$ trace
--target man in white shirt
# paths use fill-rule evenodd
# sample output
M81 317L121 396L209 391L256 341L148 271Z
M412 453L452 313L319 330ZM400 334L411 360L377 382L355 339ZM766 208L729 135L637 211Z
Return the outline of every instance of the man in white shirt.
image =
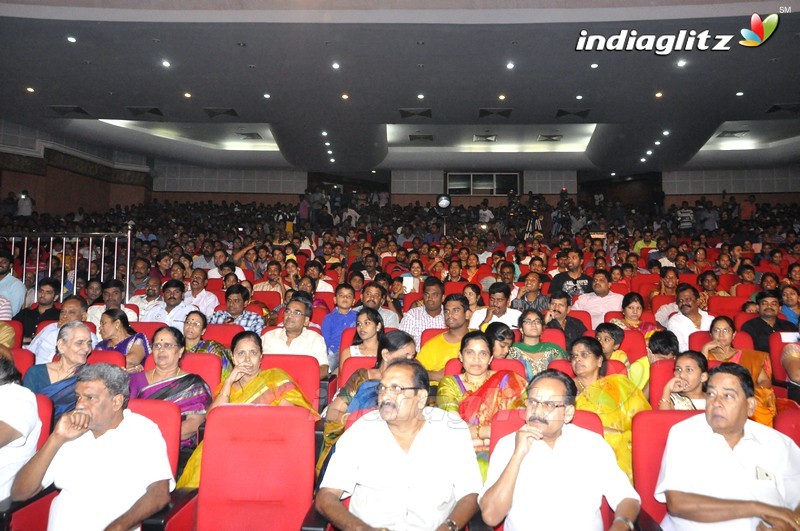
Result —
M360 419L342 435L322 481L315 506L337 528L345 529L442 530L455 531L464 527L477 509L477 493L480 489L481 479L468 427L457 415L434 408L427 408L429 382L426 370L415 360L400 359L392 362L384 372L378 387L378 409ZM350 496L349 510L342 505L341 498Z
M610 274L604 270L599 270L594 272L592 283L593 293L587 293L580 295L572 306L572 310L579 310L586 311L590 314L592 321L592 328L596 328L600 324L604 322L605 313L611 311L621 311L622 305L623 295L616 293L610 291L611 281Z
M382 318L384 328L398 328L400 323L399 317L396 312L389 308L383 308L386 300L387 292L385 288L376 281L365 286L362 290L362 296L361 301L364 307L368 307L378 311Z
M485 326L493 322L502 322L514 329L519 328L518 322L521 312L510 307L511 297L510 298L511 291L508 285L502 282L495 282L489 288L489 304L486 308L481 308L475 311L470 319L469 324L469 329L484 329Z
M683 283L676 288L676 303L678 307L678 313L669 318L667 322L667 329L675 334L679 342L679 347L681 352L689 350L689 336L696 331L709 331L714 317L699 308L698 300L699 294L698 290L689 284Z
M324 267L317 261L311 261L306 264L306 274L317 283L316 290L317 293L329 292L330 293L334 293L334 287L323 277Z
M140 321L157 322L161 322L169 326L175 327L179 330L183 330L184 322L188 313L197 309L197 307L184 301L184 294L185 286L183 282L179 280L172 279L164 283L162 290L163 301L151 309L141 317Z
M617 463L613 450L600 435L570 424L575 413L576 386L572 379L559 371L548 369L534 377L529 386L526 404L526 424L518 431L500 439L491 457L487 478L480 499L483 521L494 527L505 519L505 529L509 531L531 529L604 530L600 507L604 495L616 514L611 530L632 530L640 508L640 498Z
M202 269L195 269L192 273L190 279L190 290L184 294L184 301L188 304L195 305L198 309L205 314L207 318L211 316L220 302L218 298L215 294L204 290L208 283L208 276L206 271Z
M214 268L208 270L208 278L224 278L220 270L222 265L232 261L226 250L218 249L213 253ZM242 270L239 266L234 265L234 271L240 282L246 279L246 278Z
M32 392L21 385L21 375L10 358L0 357L0 500L8 498L14 478L19 470L35 453L42 425L38 413L36 398Z
M307 329L312 312L312 300L308 293L300 291L293 294L291 299L284 309L284 326L265 332L261 337L263 354L288 354L309 355L315 358L320 366L320 379L327 377L329 369L326 344L321 334Z
M87 312L87 321L92 322L99 331L100 327L100 321L103 313L109 309L122 309L128 318L129 322L134 322L138 321L138 317L136 313L129 308L122 306L125 287L121 280L111 279L103 283L102 295L104 303L103 305L94 305L89 308Z
M134 304L139 307L139 313L141 317L149 311L158 306L163 302L161 295L161 278L151 276L147 278L145 286L145 294L135 295L130 298L129 303Z
M724 363L709 372L705 415L696 415L672 427L668 436L655 493L656 500L667 503L668 513L660 526L665 530L697 530L744 531L768 529L800 529L800 450L792 440L777 431L748 419L756 409L753 378L745 367L732 363Z
M125 410L129 395L129 381L127 373L121 368L106 363L85 366L77 376L76 392L77 403L74 411L61 417L53 432L40 450L18 473L11 490L12 500L27 500L52 483L62 490L51 506L48 525L50 529L130 529L138 526L141 521L162 508L171 500L169 494L174 485L165 442L157 425L145 417Z
M28 347L35 355L35 364L49 363L53 358L56 352L56 347L59 329L65 324L69 322L86 320L88 307L85 299L78 295L73 295L68 297L63 301L58 322L46 325L40 332L36 334L33 340ZM91 333L92 349L96 346L99 340L95 334Z

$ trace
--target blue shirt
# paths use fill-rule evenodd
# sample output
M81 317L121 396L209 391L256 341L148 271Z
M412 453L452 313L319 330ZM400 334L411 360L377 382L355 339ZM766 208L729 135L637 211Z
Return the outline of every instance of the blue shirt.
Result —
M16 315L23 308L27 290L23 283L9 272L0 282L0 295L4 296L9 299L11 306L11 311L12 315Z
M322 335L326 344L328 360L330 369L334 370L338 367L339 359L339 351L341 340L342 331L346 328L354 327L356 322L357 312L351 309L348 313L342 314L338 309L334 309L334 311L326 316L323 320L321 327Z

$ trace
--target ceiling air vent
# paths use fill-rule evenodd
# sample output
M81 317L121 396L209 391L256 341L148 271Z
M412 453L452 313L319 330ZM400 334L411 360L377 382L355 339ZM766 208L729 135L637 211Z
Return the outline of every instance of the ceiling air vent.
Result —
M404 119L416 117L432 118L432 110L429 108L400 108L399 113L401 118Z
M473 142L497 142L497 135L489 134L485 134L481 135L473 135Z
M135 116L140 117L147 117L147 115L154 116L162 117L164 116L161 110L155 107L125 107L129 112Z
M560 118L566 116L575 116L585 118L589 115L591 109L584 109L580 110L576 109L558 109L556 113L556 118Z
M432 142L434 139L433 135L427 134L410 134L409 137L409 141L413 142L418 141L427 141Z
M263 138L259 133L255 132L237 132L237 136L238 135L244 140L262 140Z
M743 138L751 131L747 130L726 130L722 132L716 136L719 138Z
M239 117L238 113L232 108L203 108L204 112L211 118L215 118L219 116L224 116Z
M772 113L782 111L787 111L796 114L800 114L800 103L792 103L788 104L776 104L771 106L765 113Z
M78 106L68 105L53 105L48 107L56 113L63 117L70 116L91 116L88 112L82 108Z
M488 116L500 116L505 118L509 118L511 114L513 109L509 108L479 108L479 117L482 118Z
M539 134L537 140L537 141L542 142L560 142L563 138L563 134Z

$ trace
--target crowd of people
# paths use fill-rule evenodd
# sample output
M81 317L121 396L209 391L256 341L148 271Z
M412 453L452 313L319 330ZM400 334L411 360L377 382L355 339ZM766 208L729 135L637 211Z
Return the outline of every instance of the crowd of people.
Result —
M445 224L431 205L392 205L386 197L348 198L314 188L292 205L155 202L98 213L79 212L60 218L43 214L2 218L2 226L12 235L0 253L0 395L14 398L0 402L0 454L13 464L0 469L0 497L27 498L54 481L73 491L51 511L51 521L70 522L94 492L69 480L69 461L91 452L111 460L107 431L153 432L147 421L125 409L128 398L167 399L181 408L181 457L177 476L163 470L164 445L156 442L136 451L153 452L153 468L134 472L124 498L97 514L98 526L128 526L164 504L172 487L198 487L203 449L197 433L211 409L233 403L299 407L325 420L318 463L317 509L339 528L460 529L480 509L485 523L523 530L533 526L602 529L599 504L603 495L615 511L611 529L633 529L641 499L633 488L632 427L634 416L646 410L705 410L705 414L678 425L669 439L655 495L669 507L664 529L693 529L696 522L719 522L721 527L800 529L800 449L772 427L776 416L799 409L800 213L796 205L762 205L729 197L717 206L706 200L642 212L626 212L622 205L603 202L579 207L564 201L553 207L533 194L500 208L456 206ZM262 357L276 354L312 356L324 387L337 391L318 409L319 390L303 389L288 369L261 369ZM54 404L54 430L40 451L31 443L40 433L33 392L48 396ZM183 355L210 354L220 375L213 384L181 367ZM493 419L525 408L521 429L497 438ZM16 339L32 352L36 362L22 377L11 362ZM579 411L598 416L602 438L572 423ZM92 351L115 351L121 366L87 364ZM210 325L240 326L228 341L206 338ZM719 459L688 459L694 437ZM130 256L126 239L89 239L88 233L121 233L132 230ZM655 386L651 369L669 363L672 378ZM777 379L771 342L777 333L783 381ZM69 231L70 238L36 241L30 234ZM760 495L750 496L751 470ZM529 232L532 215L545 224Z

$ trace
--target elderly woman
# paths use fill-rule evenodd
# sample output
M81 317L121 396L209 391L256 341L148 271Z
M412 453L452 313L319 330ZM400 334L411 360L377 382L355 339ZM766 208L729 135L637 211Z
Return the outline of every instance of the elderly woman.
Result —
M473 331L467 333L462 339L459 357L463 365L463 372L458 375L445 377L440 381L436 399L438 407L447 411L456 412L468 425L484 481L488 470L488 452L491 433L491 419L498 411L523 407L527 380L511 370L493 371L488 368L493 358L488 339L484 333L479 331Z
M677 356L675 360L674 377L666 383L658 406L659 410L705 410L706 402L706 396L705 391L708 378L708 361L702 354L695 351L685 351Z
M622 306L623 319L615 318L609 321L618 326L623 330L638 330L647 338L651 334L659 329L657 323L646 321L642 321L641 318L644 308L644 299L638 292L629 292L623 297Z
M100 333L104 340L97 344L96 350L112 350L122 353L126 359L126 371L131 372L140 372L143 368L144 359L151 353L150 343L145 335L137 332L130 326L127 315L120 309L108 309L101 315Z
M35 365L28 370L25 376L23 385L35 393L39 393L49 397L53 401L55 422L62 415L73 410L76 403L75 389L76 381L76 374L85 363L88 356L92 349L91 333L88 327L80 321L66 323L59 329L56 348L59 359L50 363Z
M198 353L211 353L216 355L221 359L222 365L222 372L221 376L223 380L227 378L233 366L230 350L225 346L217 341L204 339L201 337L205 334L207 327L207 321L206 316L201 312L196 310L188 313L184 322L183 333L185 352Z
M352 356L377 356L379 351L379 344L384 335L384 329L383 320L380 314L374 309L368 307L364 307L357 313L355 326L356 330L351 346L344 349L341 354L340 358L339 367L343 366L346 359Z
M524 311L519 318L518 324L522 337L522 341L513 344L509 351L508 358L520 360L525 367L528 382L536 375L546 369L552 359L568 359L566 351L556 344L540 341L543 330L543 316L538 310L531 308Z
M241 404L283 406L295 406L305 408L315 418L320 417L294 380L286 373L280 369L261 370L262 347L259 335L254 332L246 330L237 334L232 341L234 367L227 379L223 381L215 392L215 397L208 409L209 412L216 407L227 404ZM199 483L203 443L201 442L190 458L178 482L177 487L197 487Z
M130 379L130 398L157 399L172 402L179 406L181 413L181 448L193 448L197 443L197 430L204 421L208 407L211 403L211 392L208 386L200 376L183 371L179 366L179 362L184 352L184 338L182 333L174 327L166 326L156 331L153 337L153 352L155 367L151 370L134 374Z
M383 335L379 342L376 363L373 369L359 369L353 373L339 390L327 408L324 414L325 423L323 433L323 444L317 464L317 474L319 475L325 467L333 446L344 431L347 416L352 413L377 407L377 387L383 372L390 363L397 359L413 359L416 355L416 346L412 336L400 330L394 330Z
M755 384L755 396L757 404L752 420L771 427L777 412L777 406L776 397L771 383L772 371L768 354L760 351L739 349L733 346L733 340L736 334L736 330L733 320L726 316L719 316L712 321L710 331L712 340L704 345L700 352L710 360L738 363L748 369Z
M631 447L632 419L636 413L651 409L649 403L643 394L630 379L620 374L605 375L606 363L600 342L596 338L580 337L571 347L571 364L575 375L574 379L579 392L575 405L576 409L594 412L600 417L604 428L604 437L614 450L618 464L632 481Z

